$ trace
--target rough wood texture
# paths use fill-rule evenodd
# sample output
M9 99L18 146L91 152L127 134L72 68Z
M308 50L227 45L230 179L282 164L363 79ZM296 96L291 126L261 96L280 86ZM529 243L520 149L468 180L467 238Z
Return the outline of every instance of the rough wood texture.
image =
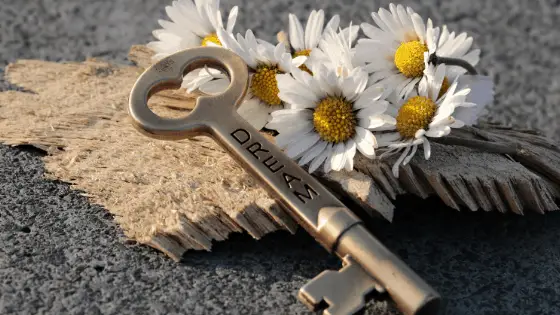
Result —
M225 240L230 233L246 231L256 238L279 229L295 230L296 225L233 160L208 138L199 138L195 141L164 142L146 138L132 128L126 111L128 93L142 69L135 67L118 67L99 61L91 60L81 64L61 64L28 60L21 60L7 68L7 77L11 82L33 92L29 93L11 91L0 94L0 138L3 143L11 145L31 144L50 153L44 158L48 178L66 181L89 196L93 202L103 205L111 212L129 237L154 247L178 260L186 249L210 249L213 241ZM172 104L176 99L159 96L151 104L154 111L169 117L182 115L186 112ZM192 99L184 98L181 103L192 103Z
M213 242L226 239L231 232L247 232L257 239L280 228L294 232L298 225L212 140L203 137L176 142L166 142L150 139L139 134L131 126L126 109L129 91L139 75L150 63L151 52L143 46L135 46L131 51L131 59L140 66L117 66L93 59L82 63L54 63L21 59L7 68L7 79L31 92L0 92L0 142L10 145L30 144L49 153L44 159L48 178L69 182L96 203L104 206L114 215L128 237L158 249L177 260L189 249L210 250ZM558 179L525 161L521 164L502 154L488 153L469 148L433 143L433 158L426 162L419 153L407 167L402 168L400 179L395 179L391 172L392 161L373 161L358 157L355 173L342 172L323 175L320 179L342 198L349 198L371 215L392 219L394 210L393 201L400 195L410 193L424 198L436 194L451 208L522 213L526 211L546 212L559 209L555 201L560 195ZM518 143L543 158L552 169L560 169L559 148L535 132L519 131L498 126L485 126L477 133L471 130L455 133L462 138ZM187 114L194 104L194 97L183 90L160 92L149 104L157 114L173 117Z

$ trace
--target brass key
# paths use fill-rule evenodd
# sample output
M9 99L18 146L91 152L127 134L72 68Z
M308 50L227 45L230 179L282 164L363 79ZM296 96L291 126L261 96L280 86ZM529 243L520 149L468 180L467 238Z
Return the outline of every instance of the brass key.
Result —
M287 210L290 215L328 251L342 258L346 266L338 272L326 271L313 280L299 292L299 298L313 310L326 303L329 307L325 312L329 314L352 314L363 308L365 296L372 290L387 293L404 314L436 314L440 306L440 296L402 261L377 240L364 226L362 221L314 178L244 120L236 111L245 96L248 86L248 67L241 58L229 50L216 47L205 47L181 51L170 56L153 65L140 76L131 93L129 111L135 127L142 133L153 138L165 140L178 140L206 134L214 139L248 172L257 179L272 197ZM148 99L160 90L179 88L185 74L205 66L221 70L229 77L231 83L227 90L220 95L199 97L193 111L186 118L172 119L159 117L148 108Z

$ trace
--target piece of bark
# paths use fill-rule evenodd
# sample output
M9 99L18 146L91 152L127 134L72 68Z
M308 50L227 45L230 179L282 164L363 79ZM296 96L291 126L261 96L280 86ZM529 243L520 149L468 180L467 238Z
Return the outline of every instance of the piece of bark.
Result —
M74 188L85 192L93 202L104 206L110 211L129 237L154 247L177 259L188 249L210 249L214 240L219 241L226 239L230 233L246 231L256 238L280 229L295 231L296 223L267 196L257 183L210 139L202 137L189 141L167 142L150 139L140 134L132 127L127 112L128 93L142 70L136 67L119 67L100 61L90 60L82 64L72 63L61 64L40 61L22 60L7 67L6 77L10 82L34 92L28 93L11 91L0 93L0 141L9 145L30 144L50 152L44 159L48 178L57 179L71 183ZM170 107L166 97L157 96L150 104L157 113L170 117L184 115L185 111Z
M128 237L158 249L177 260L189 249L210 250L213 241L225 240L231 232L247 232L257 239L280 228L294 232L298 225L211 139L203 137L175 142L166 142L147 138L132 128L127 111L129 93L138 76L151 64L151 52L143 46L135 46L131 51L131 59L141 66L119 66L96 60L89 60L83 63L55 63L23 59L7 67L6 78L13 84L18 85L33 93L10 91L0 93L0 142L11 145L30 144L49 153L44 159L47 177L68 182L92 201L103 206L112 213ZM414 194L423 198L436 194L451 208L522 213L531 210L541 213L559 209L554 200L560 196L560 190L553 180L503 155L487 153L467 148L434 144L432 158L426 162L420 153L403 169L398 179L392 175L391 168L394 158L383 161L373 161L357 155L355 172L337 172L317 176L337 195L351 200L373 216L379 213L390 221L395 210L391 201L404 194ZM531 132L520 132L494 126L482 129L495 137L505 137L537 148L553 167L560 167L557 147L546 139ZM150 102L151 108L160 115L174 117L185 115L193 107L194 97L183 90L159 92ZM458 134L464 138L476 138L472 133Z

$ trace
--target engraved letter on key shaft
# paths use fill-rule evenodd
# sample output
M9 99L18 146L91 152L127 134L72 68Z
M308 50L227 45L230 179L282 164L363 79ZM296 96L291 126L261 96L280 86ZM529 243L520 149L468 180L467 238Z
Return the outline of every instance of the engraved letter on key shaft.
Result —
M251 137L250 136L250 135L246 130L242 129L238 129L231 133L231 135L238 143L242 145L249 141ZM240 139L239 137L240 135L244 137L244 140Z
M266 168L271 171L274 175L286 166L280 164L276 158L270 153L270 151L263 148L263 144L259 142L250 142L251 138L252 138L250 132L244 129L238 129L230 134L236 142L243 146L257 161L261 161L266 167ZM308 201L313 199L319 195L317 191L301 179L286 172L282 172L282 178L292 193L304 204Z

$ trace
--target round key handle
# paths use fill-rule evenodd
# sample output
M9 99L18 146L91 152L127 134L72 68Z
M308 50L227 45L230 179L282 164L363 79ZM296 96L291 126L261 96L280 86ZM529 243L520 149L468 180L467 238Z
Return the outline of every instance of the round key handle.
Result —
M231 113L235 112L245 97L248 86L248 71L246 63L237 55L231 51L220 47L202 47L180 51L161 60L146 70L138 79L131 92L129 100L129 113L135 127L144 134L150 137L165 140L178 140L188 138L203 133L207 133L212 123L207 117L226 116ZM226 91L217 95L198 97L194 110L188 116L181 118L166 118L158 116L148 106L148 99L161 90L176 89L180 87L184 76L190 72L206 66L220 70L229 77L230 84Z

